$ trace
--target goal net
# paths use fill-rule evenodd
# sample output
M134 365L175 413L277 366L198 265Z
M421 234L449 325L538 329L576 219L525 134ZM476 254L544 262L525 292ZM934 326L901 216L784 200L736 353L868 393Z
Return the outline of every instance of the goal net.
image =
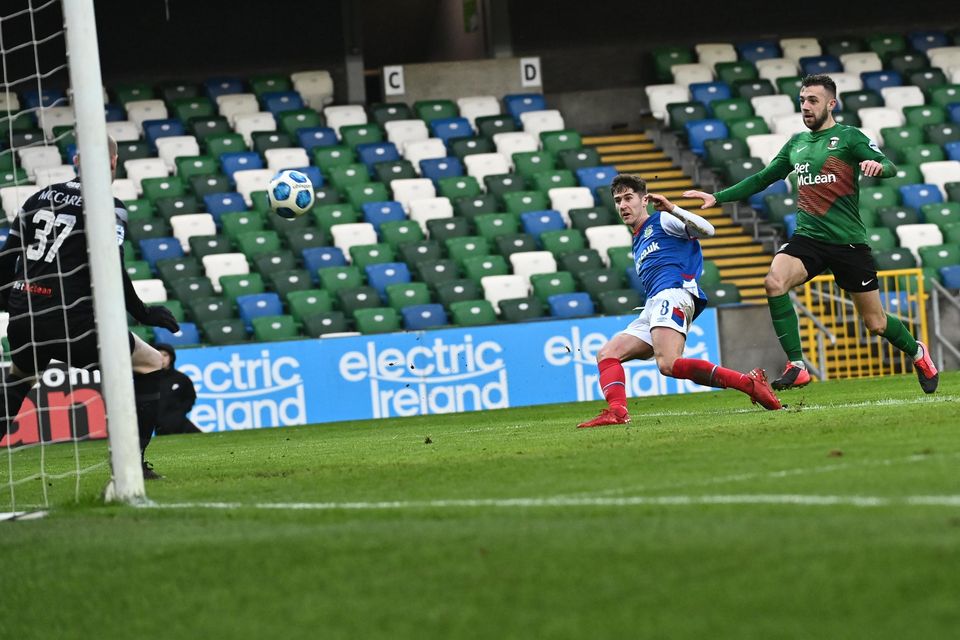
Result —
M126 323L105 121L105 98L101 80L92 0L5 0L0 6L0 55L4 77L0 95L0 199L4 215L0 220L0 297L4 310L0 318L3 352L0 372L5 412L0 433L0 518L23 517L58 505L106 498L134 502L144 500ZM99 346L92 356L100 366L87 366L81 352L92 344L89 329L78 326L76 313L92 306ZM76 181L82 172L82 198L54 197L51 185ZM64 256L84 232L89 255L70 261ZM93 296L76 296L78 278L91 281ZM38 191L41 207L20 208ZM83 165L73 166L78 153Z

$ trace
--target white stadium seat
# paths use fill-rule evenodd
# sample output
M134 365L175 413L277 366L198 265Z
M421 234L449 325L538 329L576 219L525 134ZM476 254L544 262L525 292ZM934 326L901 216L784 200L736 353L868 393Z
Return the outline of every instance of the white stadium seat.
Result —
M233 175L236 186L236 191L242 195L247 206L250 207L252 204L251 194L256 191L264 191L275 172L268 169L251 169L236 171Z
M773 116L770 128L773 133L791 135L808 131L809 130L803 122L801 115L798 113L791 113Z
M926 52L931 67L941 68L946 74L946 70L951 68L960 67L960 46L947 46L945 47L937 47L929 49Z
M294 89L298 92L309 107L318 111L333 102L334 96L334 84L330 72L326 70L310 70L292 73L290 76Z
M219 253L204 256L201 260L205 270L205 275L211 282L216 293L220 293L222 289L220 282L220 277L228 275L243 275L249 273L249 266L246 257L243 253Z
M354 246L375 244L378 242L376 230L372 224L367 222L359 222L357 223L346 223L333 225L330 230L334 245L342 251L345 257L349 260L350 256L349 249Z
M112 183L112 192L114 197L122 201L134 200L139 197L136 186L133 181L128 178L123 179L114 179Z
M944 161L922 162L919 167L925 183L936 185L940 190L945 201L947 198L945 184L952 182L960 182L960 161L954 160L946 160Z
M615 247L632 247L633 238L629 229L626 225L620 224L615 225L606 225L587 228L584 232L590 247L598 252L605 263L609 265L608 249Z
M412 164L417 173L420 174L420 161L427 159L432 159L443 158L448 155L446 146L441 138L429 138L425 140L414 140L404 143L402 151L403 157Z
M529 134L539 141L541 133L549 131L556 131L563 130L565 126L561 111L554 109L530 111L519 114L523 131Z
M672 65L671 70L674 84L678 84L687 87L693 83L708 82L712 82L714 78L712 67L696 63L684 64Z
M184 213L186 214L177 215L170 217L170 223L173 235L180 243L184 252L189 253L190 249L189 242L189 238L194 236L211 235L216 235L216 224L212 215L208 213Z
M595 206L595 199L589 188L585 187L560 187L547 190L551 204L551 208L561 213L564 220L569 227L570 222L569 213L570 209L587 208Z
M134 142L140 140L140 131L135 122L129 121L107 121L106 126L107 134L119 143L126 142Z
M25 170L29 178L33 179L35 172L38 168L56 167L61 165L61 157L58 148L54 146L33 146L19 149L18 153L21 167Z
M0 95L0 111L6 111L15 112L20 110L20 103L17 94L13 92L2 92Z
M557 271L557 266L556 259L550 251L530 251L526 252L518 252L510 254L510 263L514 274L522 276L528 281L532 275L547 273L553 273Z
M528 279L518 275L512 274L508 275L497 275L485 276L481 278L481 286L484 292L485 299L491 303L497 313L500 313L500 301L505 300L528 297L530 291Z
M928 223L922 224L902 224L897 226L895 231L897 235L900 247L910 250L919 263L920 259L917 249L921 247L930 246L934 246L943 244L943 239L941 230L936 224Z
M758 75L761 79L765 79L773 83L778 79L784 77L791 77L796 75L798 71L797 64L793 59L785 58L771 58L756 61L755 65L757 69Z
M896 127L903 126L905 120L902 111L886 107L865 107L858 110L858 115L860 118L862 127L879 133L881 129L889 127ZM881 134L879 138L872 138L883 147L884 143Z
M42 129L47 140L51 142L54 138L53 129L60 126L69 126L75 124L75 115L71 106L55 106L44 108L37 112L38 122Z
M693 46L697 55L699 63L713 69L717 63L724 62L736 62L738 58L736 50L731 43L700 43Z
M251 93L240 93L238 94L225 94L217 96L215 100L217 105L219 114L227 119L228 122L233 126L237 116L260 112L260 107L259 102L255 94Z
M132 281L133 286L139 297L145 304L155 304L164 302L168 299L166 290L163 281L159 279L141 279Z
M768 126L772 128L773 117L781 115L796 113L795 102L795 98L784 94L774 94L776 95L755 96L749 99L757 117L762 117L766 122Z
M195 137L191 135L185 135L183 136L176 136L162 137L156 140L156 144L158 152L158 156L163 159L172 174L176 173L176 166L175 162L177 158L187 156L199 156L200 152L199 145Z
M854 52L841 54L839 57L845 73L854 74L859 74L865 72L881 71L883 67L882 62L878 54L872 50L867 52Z
M783 146L790 139L790 135L775 133L769 134L760 134L747 136L746 141L751 157L759 158L765 165L770 163Z
M128 119L135 124L139 133L143 132L142 125L144 121L150 120L167 119L168 115L166 105L163 100L155 99L143 100L127 102L125 106L127 113Z
M467 119L470 123L472 127L476 128L475 120L480 117L495 116L501 113L500 101L495 96L489 95L484 95L480 96L471 96L458 98L456 102L461 116Z
M434 183L429 178L413 178L411 179L398 179L394 180L389 184L395 201L400 202L405 210L409 211L410 201L436 197L436 189Z
M396 120L385 122L384 127L388 141L393 143L400 149L406 142L421 140L425 140L430 138L430 133L425 122L419 119L408 119L404 120Z
M839 102L843 93L849 92L860 91L863 87L862 80L859 74L845 73L834 73L829 75L834 81L837 87L837 98Z
M137 193L142 193L141 180L149 178L167 177L170 173L166 164L161 158L138 158L125 161L124 166L127 176L133 183L136 189Z
M499 153L485 153L483 154L473 154L463 157L463 163L468 175L474 177L482 186L485 177L489 175L496 175L510 173L510 164L509 160Z
M900 110L908 106L920 106L925 104L925 97L920 87L913 85L904 85L906 86L886 87L881 88L880 92L884 100L884 105L888 108Z
M15 218L21 207L24 202L39 189L36 185L19 185L0 188L0 202L5 213L8 222L12 222Z
M665 124L669 124L669 119L666 106L672 103L686 102L690 100L690 94L687 87L679 84L659 84L645 86L645 91L649 107L653 117L663 121Z
M287 148L275 148L264 150L264 156L267 162L267 168L273 171L278 171L284 169L302 168L307 166L311 163L305 149L301 147L291 147Z
M513 169L512 155L516 153L529 152L534 152L539 150L539 139L528 133L520 131L493 134L493 141L498 153L509 159L509 166Z
M343 126L367 124L368 120L366 111L362 105L332 105L324 108L323 113L326 120L327 126L333 128L340 136L340 128Z
M821 56L822 50L819 42L816 38L804 37L799 38L781 38L780 43L783 57L797 61L805 57Z
M242 135L245 143L248 147L252 147L252 133L257 132L263 132L276 131L277 127L276 121L272 113L268 112L257 112L253 113L238 114L235 118L234 123L234 130L238 133Z
M72 165L58 165L53 167L44 167L35 169L35 183L38 188L44 188L49 185L74 180L76 177L76 168Z
M420 226L422 231L426 234L428 233L427 222L430 220L452 218L454 214L452 204L448 198L444 197L433 197L412 200L409 205L409 216L411 220L417 222Z

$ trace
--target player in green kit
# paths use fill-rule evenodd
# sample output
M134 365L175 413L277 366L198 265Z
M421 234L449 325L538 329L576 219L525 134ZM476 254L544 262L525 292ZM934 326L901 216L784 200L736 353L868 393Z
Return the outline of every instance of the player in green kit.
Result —
M777 390L802 387L811 381L803 360L798 317L788 294L791 289L830 269L840 287L850 293L856 308L870 333L884 337L893 345L913 358L920 385L925 393L936 391L939 375L926 346L916 340L899 319L884 312L879 296L876 266L866 239L865 227L859 215L859 175L887 178L896 175L896 168L870 139L857 128L836 123L832 115L837 103L835 82L827 75L810 75L803 79L799 99L804 124L810 130L793 135L766 168L736 184L714 194L693 190L685 192L682 196L703 199L703 209L724 202L743 200L796 171L798 184L796 233L774 257L764 283L774 328L789 361L784 372L772 385Z

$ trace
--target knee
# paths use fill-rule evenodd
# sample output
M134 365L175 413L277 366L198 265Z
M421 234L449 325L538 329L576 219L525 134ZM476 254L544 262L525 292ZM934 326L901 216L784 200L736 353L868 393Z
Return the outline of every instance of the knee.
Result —
M597 354L596 359L598 363L604 360L612 358L619 360L621 359L621 355L615 351L609 343L607 343L599 350Z
M764 287L767 296L777 296L782 295L787 292L788 288L785 281L777 275L771 272L764 277Z
M673 368L676 358L671 356L661 356L656 357L658 367L661 374L668 377L673 377Z
M881 335L886 329L887 319L885 314L870 314L864 316L864 322L868 332L874 335Z

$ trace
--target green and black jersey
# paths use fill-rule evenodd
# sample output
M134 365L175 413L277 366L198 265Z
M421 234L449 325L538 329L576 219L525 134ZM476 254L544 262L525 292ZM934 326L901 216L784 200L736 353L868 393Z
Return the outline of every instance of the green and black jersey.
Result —
M896 176L896 168L870 139L857 128L836 123L830 128L816 132L808 131L796 134L788 141L766 168L734 185L715 194L718 203L742 200L762 190L777 180L786 178L791 172L796 171L798 187L797 202L798 212L796 234L833 244L866 244L866 231L859 214L859 192L860 162L871 159L883 165L882 178Z

